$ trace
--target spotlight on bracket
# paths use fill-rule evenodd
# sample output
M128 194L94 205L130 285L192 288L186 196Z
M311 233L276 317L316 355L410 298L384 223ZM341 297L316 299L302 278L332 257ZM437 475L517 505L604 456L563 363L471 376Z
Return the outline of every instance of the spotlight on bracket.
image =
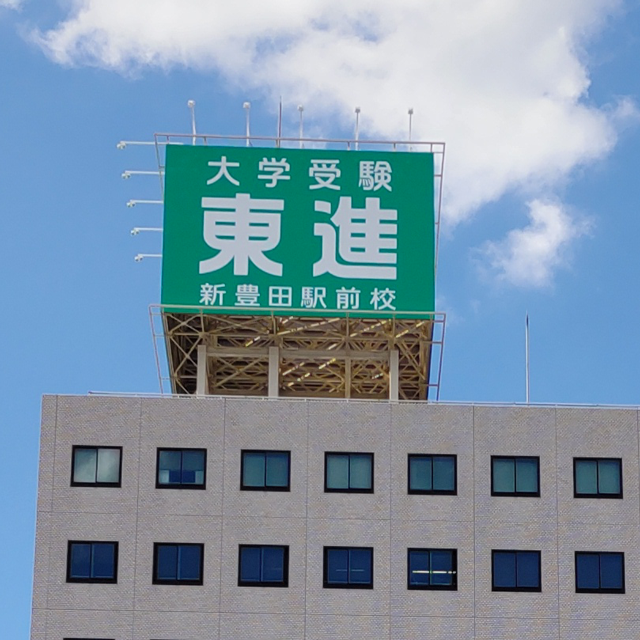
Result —
M160 258L163 256L160 254L137 254L134 258L135 263L136 262L141 262L143 259L148 258Z

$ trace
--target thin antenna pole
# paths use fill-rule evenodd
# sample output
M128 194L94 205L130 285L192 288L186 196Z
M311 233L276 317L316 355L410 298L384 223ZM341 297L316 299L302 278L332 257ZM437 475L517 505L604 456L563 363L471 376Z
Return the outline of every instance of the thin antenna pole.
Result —
M246 146L249 147L250 145L250 106L251 108L250 102L246 101L243 104L243 108L245 109L246 115L246 125L245 129L246 141Z
M529 317L527 311L525 322L525 374L526 396L526 404L530 404L530 363L529 354L530 350L529 335Z
M304 109L303 105L298 105L299 117L299 148L301 149L304 147L303 142L303 113Z
M277 134L276 143L276 148L280 148L280 139L282 136L282 96L280 96L279 108L278 117Z
M410 144L409 145L409 151L410 151L414 150L411 144L412 140L412 120L414 111L412 107L408 109L409 121L409 134L408 139Z
M356 107L355 110L356 117L355 132L355 150L359 150L359 119L361 110L360 107Z
M195 110L195 100L188 100L187 105L191 112L191 117L192 139L192 145L196 145L196 133Z

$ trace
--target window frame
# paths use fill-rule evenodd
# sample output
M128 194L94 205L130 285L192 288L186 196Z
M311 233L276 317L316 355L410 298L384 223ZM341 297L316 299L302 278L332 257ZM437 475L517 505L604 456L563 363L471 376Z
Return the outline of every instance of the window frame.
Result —
M540 497L540 456L519 456L497 455L491 455L491 497ZM494 483L494 460L513 460L514 464L514 492L495 491ZM517 460L535 460L537 465L537 489L535 492L517 491Z
M122 481L122 472L123 446L82 445L72 445L71 470L70 486L75 487L97 487L120 488ZM74 480L75 470L75 459L77 450L94 450L98 452L101 450L115 450L119 451L119 461L118 478L117 482L88 482L78 482ZM96 466L98 463L98 459L99 453L96 454ZM97 476L97 466L96 468L96 478Z
M457 455L453 454L424 454L408 453L407 472L407 490L409 495L457 495ZM411 460L430 457L432 463L431 482L432 488L434 475L433 466L433 458L449 458L453 460L454 482L454 488L450 490L431 489L431 490L411 489Z
M118 575L119 541L91 540L67 540L67 547L66 576L66 583L80 583L85 584L89 583L96 584L117 584ZM93 577L83 578L73 577L71 574L72 566L72 546L81 545L87 545L108 544L113 546L113 577L107 578L97 578ZM91 558L90 563L90 571L91 573L93 561ZM91 553L93 554L93 548Z
M608 499L623 499L623 471L622 458L606 457L573 457L573 464L574 498L581 499L585 498ZM619 475L620 489L619 493L612 494L606 493L600 493L598 489L596 493L578 493L577 478L577 463L584 461L596 462L597 484L599 484L599 477L600 473L599 464L602 461L610 462L615 461L619 463Z
M324 468L324 493L346 493L369 494L374 494L375 461L375 456L373 452L353 452L331 451L325 451ZM351 456L354 455L365 455L370 457L371 463L371 485L369 489L351 488L328 488L327 483L328 476L327 475L329 456L337 456L348 457L349 463L349 481L350 483L351 471Z
M576 593L590 593L613 594L626 594L625 568L625 552L599 551L575 551L574 557L575 589ZM621 560L622 575L621 576L622 588L604 588L600 587L596 589L578 587L578 556L598 556L598 561L599 565L598 574L599 583L601 583L600 557L605 555L614 556L619 556Z
M207 449L198 447L197 448L183 447L158 447L156 455L156 489L199 490L205 490L207 478ZM167 452L193 452L195 451L204 453L203 468L203 480L202 484L188 483L160 483L160 453ZM181 473L183 464L181 454Z
M457 549L431 548L419 548L413 547L407 549L407 590L426 590L449 591L457 591ZM411 583L411 556L412 552L426 552L430 553L435 551L438 552L448 552L451 554L452 584L448 585L440 585L436 584L420 585Z
M248 449L241 449L240 489L243 491L266 491L289 492L291 484L291 450L281 450ZM265 477L263 486L246 486L244 483L245 453L258 454L265 454ZM267 474L266 461L268 454L287 454L287 482L286 486L275 486L267 485L266 474Z
M323 546L323 588L336 589L374 589L374 547L337 546ZM370 556L370 568L371 580L367 583L353 583L349 582L343 583L330 583L328 580L328 568L329 570L328 559L331 550L344 550L348 551L355 550L364 550L369 552Z
M157 585L175 585L180 586L184 585L197 586L203 585L204 569L204 543L176 542L153 542L153 557L152 580L152 584ZM200 550L200 557L199 578L194 580L188 579L162 579L158 578L158 565L159 549L166 546L181 547L198 547Z
M289 584L289 545L263 544L240 544L238 547L238 587L251 587L288 588ZM277 582L271 581L244 581L241 579L242 557L242 551L247 548L256 548L260 549L269 548L274 548L283 549L284 553L283 566L283 576L282 580ZM261 553L261 572L263 562Z
M541 551L533 549L492 549L491 554L491 575L492 591L497 592L542 592L542 586ZM516 571L516 583L514 587L499 587L495 585L495 554L512 553L516 555L515 561ZM520 553L536 554L538 563L538 587L517 586L517 554Z

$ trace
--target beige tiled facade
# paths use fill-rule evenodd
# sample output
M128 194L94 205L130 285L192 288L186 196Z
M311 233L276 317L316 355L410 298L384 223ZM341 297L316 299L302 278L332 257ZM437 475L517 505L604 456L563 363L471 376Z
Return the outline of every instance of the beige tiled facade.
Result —
M638 410L630 409L531 407L233 398L50 397L43 400L32 640L92 639L131 640L361 640L365 639L630 640L640 637L640 488ZM113 540L119 543L117 584L74 584L65 582L68 540ZM238 587L238 547L241 543L289 545L288 588ZM323 546L364 546L374 548L374 589L323 589ZM153 543L170 541L204 543L203 585L153 585ZM492 592L491 553L492 549L529 549L541 551L542 588L539 593ZM407 590L407 549L413 547L458 549L458 587L451 591ZM626 592L622 594L576 594L574 553L587 550L624 552ZM205 491L156 489L157 447L206 448L207 480ZM241 449L291 450L291 488L287 493L240 490ZM73 445L122 447L122 484L120 488L70 486ZM374 453L374 492L369 494L329 493L324 492L324 453L330 451ZM573 457L622 458L624 498L620 499L574 499ZM407 456L413 453L457 455L457 496L408 495ZM491 455L536 456L540 459L540 497L491 497Z

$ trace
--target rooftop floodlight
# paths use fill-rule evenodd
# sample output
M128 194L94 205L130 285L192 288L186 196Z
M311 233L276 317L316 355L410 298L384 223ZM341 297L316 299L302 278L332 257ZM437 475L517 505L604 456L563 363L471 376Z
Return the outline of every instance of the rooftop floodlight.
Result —
M412 120L414 112L413 108L409 108L408 110L409 122L409 142L411 143L412 139ZM409 148L410 152L413 148L411 144L410 143Z
M126 206L130 208L134 207L138 204L163 204L163 200L154 200L136 199L132 199L128 201L127 200Z
M161 228L139 227L134 227L130 232L132 236L136 236L137 235L141 232L161 232L164 230Z
M282 132L282 121L283 103L283 99L281 94L280 96L277 122L276 148L280 148L281 144Z
M191 112L191 116L192 138L192 145L196 145L196 134L195 111L195 101L191 99L187 101L187 105Z
M250 145L250 109L251 107L250 102L246 101L243 104L243 108L246 112L245 120L245 124L246 146L249 147Z
M136 262L141 262L143 259L148 258L162 258L161 254L140 254L142 253L135 255L134 260Z
M125 170L120 176L124 179L128 179L134 175L149 175L154 176L161 175L165 172L161 167L160 169L151 171L149 170Z
M299 146L302 150L303 146L303 117L304 107L301 103L297 108L299 113Z

